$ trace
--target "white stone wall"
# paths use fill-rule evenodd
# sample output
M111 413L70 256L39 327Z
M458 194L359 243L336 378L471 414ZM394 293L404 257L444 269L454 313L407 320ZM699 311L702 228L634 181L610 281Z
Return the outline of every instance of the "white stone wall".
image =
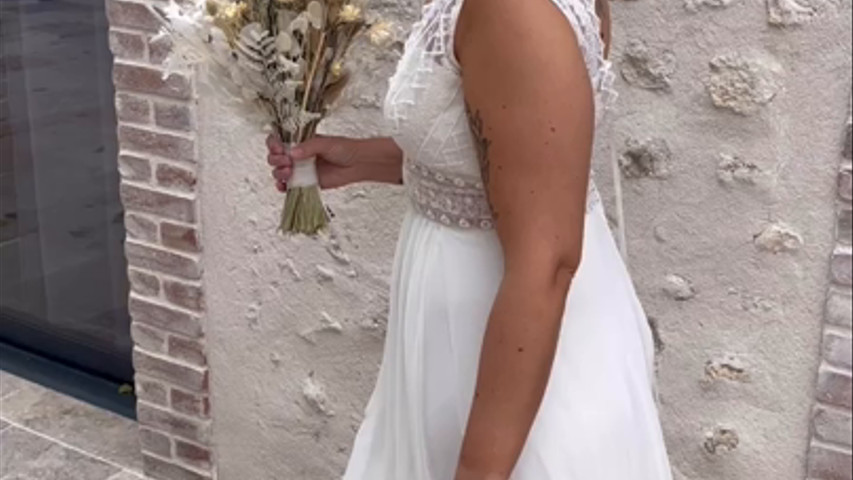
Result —
M758 478L804 479L830 255L834 246L837 173L850 92L851 64L851 1L845 0L621 0L614 2L616 42L614 53L621 94L610 128L602 129L597 167L604 196L611 192L608 151L622 158L632 269L640 295L659 332L662 415L678 479L751 480ZM272 189L262 139L202 89L199 110L204 279L208 314L205 320L211 381L214 452L220 480L330 480L339 478L378 367L386 318L390 264L405 198L398 187L357 186L327 196L336 216L331 236L318 241L283 238L274 233L282 198ZM361 136L380 134L384 128L378 108L397 53L363 48L352 63L361 72L326 131ZM385 16L406 27L419 13L414 1L394 2L373 2Z

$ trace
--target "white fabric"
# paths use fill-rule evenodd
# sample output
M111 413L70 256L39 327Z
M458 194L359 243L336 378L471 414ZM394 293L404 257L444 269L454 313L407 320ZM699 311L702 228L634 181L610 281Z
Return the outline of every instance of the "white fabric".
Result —
M473 395L484 331L503 272L503 251L493 229L463 229L432 220L413 207L404 220L394 266L389 323L382 366L343 480L453 480ZM571 288L553 370L542 405L512 480L672 480L654 398L654 348L651 333L599 202L593 202L586 216L583 260ZM415 26L386 100L386 113L396 126L395 138L410 162L454 178L468 178L479 175L473 142L467 125L459 71L452 54L453 30L462 0L436 0L424 11L424 19ZM553 0L578 33L592 82L605 98L610 69L604 60L592 0ZM456 202L436 187L436 201Z
M312 157L313 158L301 160L294 162L292 176L288 183L288 187L292 188L299 187L314 186L319 184L318 173L316 167L316 159Z

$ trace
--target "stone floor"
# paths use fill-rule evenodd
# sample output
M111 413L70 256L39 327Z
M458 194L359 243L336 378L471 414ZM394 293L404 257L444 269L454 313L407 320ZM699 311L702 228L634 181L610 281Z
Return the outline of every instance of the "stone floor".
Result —
M136 424L132 421L0 371L0 480L142 480Z

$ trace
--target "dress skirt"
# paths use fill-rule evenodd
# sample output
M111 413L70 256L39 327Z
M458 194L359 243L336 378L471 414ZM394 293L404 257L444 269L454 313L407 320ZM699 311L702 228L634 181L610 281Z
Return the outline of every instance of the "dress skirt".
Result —
M503 275L503 253L494 230L464 230L447 227L411 210L404 220L394 263L389 321L382 366L343 480L453 480L474 392L483 338L491 308ZM546 394L511 480L671 480L671 474L654 395L654 347L650 328L599 203L591 208L586 217L583 258L569 293L556 356Z

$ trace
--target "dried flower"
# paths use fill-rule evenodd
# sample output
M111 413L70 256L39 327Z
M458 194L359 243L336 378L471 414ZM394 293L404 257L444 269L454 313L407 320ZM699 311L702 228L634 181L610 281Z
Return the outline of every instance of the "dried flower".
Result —
M206 3L206 10L208 14L212 16L213 25L217 27L223 32L230 43L233 43L244 23L244 16L248 8L248 4L241 2L220 2L216 0L208 0Z
M291 22L289 26L289 30L291 33L298 32L305 35L310 27L310 23L308 19L305 15L299 15Z
M393 39L393 23L386 21L380 21L371 27L368 32L368 36L371 43L377 46L387 46Z
M338 79L342 76L344 71L342 62L338 61L332 64L330 71L331 74L333 79Z
M309 21L310 21L312 27L316 29L322 29L325 23L326 10L321 2L317 0L312 0L307 6L305 12Z
M240 3L230 3L223 9L219 12L217 16L225 20L232 21L240 18L246 11L248 7L247 3L238 2Z
M361 20L362 12L360 8L352 4L347 4L342 7L339 13L338 18L339 21L345 23L352 23Z
M286 31L281 31L278 35L276 39L276 47L280 53L289 53L292 49L295 43L292 36Z
M215 17L218 13L220 9L220 6L218 2L214 0L207 0L205 4L206 11L209 16Z

